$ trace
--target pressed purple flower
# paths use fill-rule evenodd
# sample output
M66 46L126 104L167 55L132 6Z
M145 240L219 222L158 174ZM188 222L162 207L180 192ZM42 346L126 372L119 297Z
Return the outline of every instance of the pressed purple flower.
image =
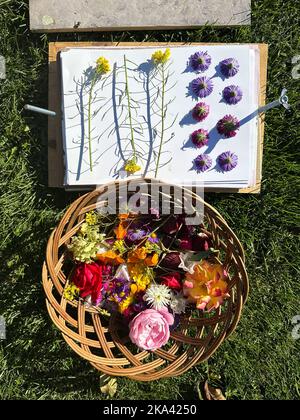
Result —
M220 62L220 68L222 73L224 77L229 78L235 76L239 71L240 66L237 60L233 58L229 58Z
M196 79L192 81L192 89L195 94L196 95L201 98L204 98L210 95L213 91L214 86L212 80L204 76Z
M217 161L222 170L226 172L233 170L238 164L238 156L232 152L228 151L223 153L217 158Z
M212 164L212 160L209 155L205 154L202 154L198 156L194 161L196 169L201 172L204 172L211 168Z
M210 66L212 61L211 57L208 53L207 51L205 52L197 52L190 57L190 64L193 69L193 70L198 71L204 72L207 71Z
M225 115L217 124L217 129L219 133L219 134L223 135L227 138L235 137L240 127L240 123L238 119L235 117L231 115Z
M234 105L238 103L242 100L243 96L243 93L240 87L239 86L231 85L232 86L227 86L223 91L223 97L227 104Z
M203 102L200 102L195 106L193 110L192 115L195 120L200 122L204 120L208 117L210 109L209 105Z
M208 144L209 139L209 135L208 131L203 129L199 129L199 130L194 131L191 136L191 139L194 145L198 148L200 148Z

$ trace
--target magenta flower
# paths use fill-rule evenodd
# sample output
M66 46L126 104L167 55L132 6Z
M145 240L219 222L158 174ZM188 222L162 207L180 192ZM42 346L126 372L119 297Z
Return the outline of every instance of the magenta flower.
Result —
M196 148L200 148L208 144L209 139L209 135L208 131L203 129L199 129L199 130L194 131L191 136L191 139Z
M205 52L197 52L190 57L190 66L194 69L192 70L203 72L207 71L210 66L212 61L211 57L208 53L207 51Z
M194 161L195 166L197 170L197 171L204 172L211 168L212 164L212 160L209 155L205 154L200 154Z
M208 78L203 76L196 79L192 81L192 89L195 94L196 95L201 98L204 98L208 96L213 92L214 86L212 80Z
M204 233L200 233L200 234L195 235L192 237L193 245L192 250L195 251L207 251L212 247L212 243L210 238L205 234Z
M233 170L238 164L238 156L235 154L229 151L222 153L217 159L217 161L222 170L222 171L227 172Z
M219 133L219 134L223 135L227 138L235 137L240 127L240 123L238 119L235 117L231 115L225 115L217 124L217 129Z
M240 66L237 60L233 58L229 58L220 62L220 68L222 73L225 78L229 78L235 76L239 71Z
M195 120L200 122L204 120L208 117L210 109L209 105L203 102L199 102L194 108L192 112L192 115Z
M239 86L231 85L232 86L227 86L223 91L223 97L226 103L230 105L234 105L238 103L242 100L243 96L243 93L240 87Z

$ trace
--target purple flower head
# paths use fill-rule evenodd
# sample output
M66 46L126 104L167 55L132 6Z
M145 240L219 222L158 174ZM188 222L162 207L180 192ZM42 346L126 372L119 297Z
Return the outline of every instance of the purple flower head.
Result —
M197 170L201 172L204 172L211 168L212 164L212 160L209 155L205 154L200 154L194 161L194 163Z
M207 51L205 52L197 52L190 57L190 66L194 69L192 70L203 72L207 71L210 66L212 61L211 57L208 53Z
M208 144L209 139L209 135L208 131L203 129L199 129L199 130L194 131L191 136L192 141L194 145L198 148L200 148Z
M192 115L195 120L200 122L204 120L208 117L210 109L209 105L203 102L199 102L194 108L192 112Z
M238 103L242 100L243 97L243 93L240 87L238 86L233 85L226 87L223 91L223 97L227 104L234 105Z
M146 236L147 233L146 230L138 228L136 229L129 229L127 233L127 238L131 241L133 242L138 241L142 239Z
M116 278L111 281L104 284L103 289L108 299L109 300L114 302L119 303L126 299L129 296L130 292L130 284L127 279L123 278L119 277L121 278Z
M137 294L136 292L134 303L133 302L132 307L134 311L134 312L138 313L146 309L148 305L147 304L143 298L144 296L144 292L138 292Z
M220 68L222 73L225 78L229 78L235 76L239 71L240 66L237 60L233 58L229 58L220 62Z
M225 115L217 124L217 129L219 133L219 134L223 135L227 138L235 137L240 127L240 123L238 119L235 117L231 115Z
M127 241L133 243L138 242L145 238L150 232L150 228L144 223L140 222L136 222L131 224L127 231L126 238Z
M233 170L238 164L238 156L235 154L229 151L222 153L217 159L217 161L222 170L222 171L227 172Z
M153 233L150 237L149 235L148 241L152 243L153 244L155 244L159 242L159 238L154 234Z
M139 313L147 309L148 307L147 303L143 299L145 292L139 292L134 295L134 299L132 304L129 305L126 309L121 312L123 316L126 321L126 325Z
M213 91L214 86L212 80L208 78L203 76L196 79L192 81L192 86L191 84L192 89L195 94L196 95L201 98L204 98L210 95Z

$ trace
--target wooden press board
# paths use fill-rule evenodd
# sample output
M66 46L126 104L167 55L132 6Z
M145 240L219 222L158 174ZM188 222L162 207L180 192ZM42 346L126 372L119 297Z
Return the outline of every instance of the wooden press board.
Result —
M131 46L131 47L160 46L169 47L181 45L213 45L215 44L191 43L187 44L177 43L123 43L101 42L57 42L49 44L49 109L57 113L57 117L49 117L48 124L48 183L50 187L54 187L63 188L64 174L62 130L61 121L62 121L61 102L61 76L59 58L59 52L66 48L79 47L94 47ZM227 189L221 188L205 189L206 192L217 192L260 193L261 189L263 148L264 132L264 116L261 116L259 125L257 163L257 183L255 186L243 189ZM264 44L258 44L260 51L260 84L259 107L264 106L266 102L267 70L268 56L268 45Z

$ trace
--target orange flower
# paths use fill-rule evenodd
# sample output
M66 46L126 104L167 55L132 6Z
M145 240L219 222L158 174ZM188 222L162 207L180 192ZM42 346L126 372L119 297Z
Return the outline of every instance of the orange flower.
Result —
M108 251L100 254L97 254L97 259L105 264L119 265L124 263L125 261L122 257L115 252L111 250Z
M139 260L145 260L147 256L147 253L145 248L138 248L134 250L130 252L129 252L127 261L130 263L136 263L141 261Z
M212 264L204 260L200 264L196 265L193 274L187 273L183 288L184 294L190 302L195 303L197 308L204 311L205 310L210 311L219 307L228 296L229 298L228 290L227 277L222 265L218 264Z
M145 285L138 285L134 283L132 285L131 283L130 289L132 294L134 295L141 292L145 291L146 287Z
M127 220L129 218L130 214L129 213L127 214L119 214L118 216L121 221Z
M159 259L158 253L157 255L156 253L152 255L147 257L145 260L145 264L149 267L152 267L157 266Z
M216 278L218 279L212 281L207 284L208 294L210 298L210 300L207 305L206 308L209 312L213 309L217 309L223 302L226 298L230 297L229 293L228 292L228 283L223 280L219 278Z
M119 240L121 240L125 238L127 231L124 225L124 222L121 222L118 226L114 231L116 235L116 238Z
M223 266L219 264L212 264L205 260L202 260L200 264L197 264L194 268L194 272L193 274L187 273L186 276L186 280L189 281L195 282L200 285L205 284L210 281L215 279L218 274L221 278L225 278Z

